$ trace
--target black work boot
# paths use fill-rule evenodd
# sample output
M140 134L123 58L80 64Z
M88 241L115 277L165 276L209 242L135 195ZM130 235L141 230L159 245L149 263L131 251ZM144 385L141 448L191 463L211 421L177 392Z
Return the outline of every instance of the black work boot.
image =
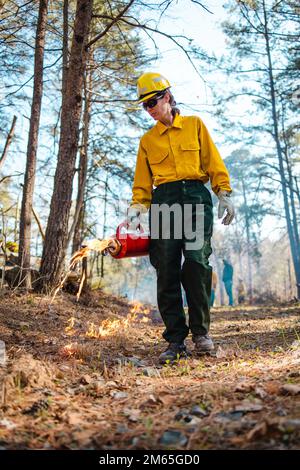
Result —
M159 357L159 363L161 364L172 363L179 360L181 358L187 358L188 354L186 346L184 343L174 343L170 342L168 347Z
M198 353L209 353L213 351L214 349L214 345L212 340L208 334L202 335L198 334L200 335L193 335L192 338L193 343L194 341L195 346L194 351Z

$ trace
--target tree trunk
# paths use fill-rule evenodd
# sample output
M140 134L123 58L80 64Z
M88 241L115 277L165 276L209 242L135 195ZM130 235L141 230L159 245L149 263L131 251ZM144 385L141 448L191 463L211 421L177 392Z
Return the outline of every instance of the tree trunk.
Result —
M268 68L272 109L273 128L279 165L280 175L284 206L287 225L288 234L290 242L291 250L297 285L297 298L300 299L300 262L298 252L299 248L296 243L290 212L289 201L286 184L285 172L283 162L283 158L279 135L278 124L275 89L274 82L270 43L269 42L269 35L267 15L265 1L263 1L265 39L268 62Z
M213 253L216 269L218 280L218 284L220 300L220 304L221 306L224 305L225 302L224 297L224 292L222 278L222 267L221 267L218 255L213 251Z
M82 244L82 236L84 224L84 221L85 207L83 202L82 204L79 208L79 212L76 218L76 223L74 226L74 233L72 243L72 253L74 253L79 250ZM80 175L79 173L79 177L80 179Z
M106 231L107 213L107 202L108 184L108 172L106 175L105 185L104 202L104 206L103 225L103 231L102 238L104 239L106 235ZM104 276L104 256L101 256L101 278L105 277Z
M8 150L14 135L15 126L17 118L15 115L12 122L11 128L7 137L4 149L0 158L0 169L4 163L5 160L8 153Z
M87 56L86 47L92 16L92 8L93 0L78 0L77 4L73 36L68 71L68 85L62 101L61 128L58 156L58 162L55 175L54 188L46 232L40 272L43 279L44 287L55 285L59 280L63 264L68 237L68 224L71 205L72 189L79 135L79 125L82 108L82 90Z
M293 293L292 283L291 268L290 258L289 257L287 261L288 271L288 299L289 301L292 297Z
M35 46L34 81L33 94L27 152L26 166L20 220L19 253L20 277L20 283L25 277L25 284L26 288L31 288L30 263L31 222L31 209L32 205L36 170L36 157L38 142L38 137L40 118L43 89L43 69L44 55L45 37L48 12L48 0L40 0Z
M244 184L244 180L242 177L242 187L243 195L245 210L245 224L246 228L247 248L247 254L248 276L248 287L249 303L252 304L253 298L253 290L252 273L251 256L250 252L251 246L250 231L250 227L249 214L247 200L245 182Z
M82 143L81 145L79 162L78 185L76 204L75 212L73 222L69 234L68 240L69 242L74 232L72 247L72 252L79 250L82 243L84 218L85 212L84 196L86 187L86 183L88 166L88 152L89 130L91 111L91 93L87 90L92 90L92 82L91 71L89 71L84 86L85 106L84 104L83 122Z
M297 192L294 186L294 180L291 163L289 156L289 150L288 143L286 138L286 134L284 122L284 108L282 105L282 132L284 143L284 149L283 154L286 166L287 172L286 185L289 190L289 196L291 211L291 219L294 241L295 241L297 258L297 264L300 265L300 241L298 227L297 214L295 200L295 196Z
M16 205L15 219L14 228L14 242L18 243L18 234L19 216L19 203L20 197L18 194L18 197Z
M68 26L69 26L68 19L69 2L68 0L64 0L63 9L63 53L62 62L63 66L62 75L62 96L65 97L66 95L67 86L68 60L68 39L69 35Z
M297 197L298 203L298 207L300 207L300 191L297 179L297 177L294 177L295 187L296 189L295 190Z

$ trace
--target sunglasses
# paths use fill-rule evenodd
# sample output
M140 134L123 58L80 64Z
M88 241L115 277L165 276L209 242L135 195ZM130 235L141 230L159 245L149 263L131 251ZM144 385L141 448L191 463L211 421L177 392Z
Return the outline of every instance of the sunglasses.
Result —
M155 107L157 104L158 100L162 99L165 95L165 93L163 94L150 99L142 104L144 109L147 110L147 108L151 109Z

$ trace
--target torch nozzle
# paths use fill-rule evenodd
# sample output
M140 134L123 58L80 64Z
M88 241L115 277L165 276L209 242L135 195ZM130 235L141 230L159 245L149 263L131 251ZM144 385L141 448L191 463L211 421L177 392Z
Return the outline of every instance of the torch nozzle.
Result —
M103 250L102 251L102 255L104 256L108 256L106 255L110 254L113 256L118 254L121 248L121 244L120 243L117 239L111 238L109 241L108 246Z

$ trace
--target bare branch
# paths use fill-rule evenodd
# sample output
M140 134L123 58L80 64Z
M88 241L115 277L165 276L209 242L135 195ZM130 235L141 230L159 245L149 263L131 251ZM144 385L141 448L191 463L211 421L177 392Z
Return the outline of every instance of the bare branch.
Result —
M140 28L144 30L145 31L150 31L158 34L163 36L167 38L176 44L176 46L180 48L184 53L188 59L194 69L198 75L203 81L206 84L206 80L202 77L191 58L189 53L182 44L181 44L174 38L183 38L187 40L188 40L188 38L182 35L171 35L159 30L155 28L152 28L144 24L139 23L135 18L132 18L136 23L130 21L126 19L128 17L124 17L119 20L131 26Z
M31 205L31 209L34 217L38 226L39 230L40 233L43 240L44 242L45 238L45 234L41 225L40 219L39 218L33 207Z
M251 96L256 97L260 99L264 100L270 103L271 101L271 100L263 96L250 92L240 92L242 93L238 93L231 95L225 99L224 100L225 101L231 101L229 100L234 99L240 96ZM221 100L223 101L223 99Z
M0 180L0 184L7 179L12 177L19 176L23 174L24 173L20 172L15 174L5 176Z
M131 47L126 37L126 36L120 27L120 26L117 21L116 25L122 37L128 48L131 52L133 57L135 56L135 52L134 51ZM112 15L113 15L113 11L111 5L112 4L108 1L109 6L111 14Z
M8 135L6 141L2 155L0 158L0 169L3 164L6 158L8 151L10 145L14 135L15 125L17 120L17 116L13 116L13 119L11 127Z
M211 14L215 14L213 12L209 10L206 6L196 0L191 0L192 2L193 3L194 3L200 6L209 13Z
M95 43L107 33L116 22L120 20L122 16L126 13L135 0L130 0L129 5L128 3L122 11L114 18L112 18L112 20L110 24L99 34L88 43L85 47L86 51L87 50Z
M34 75L33 75L24 83L16 90L6 95L5 98L9 97L10 96L15 94L27 85L34 77ZM55 61L55 62L47 66L43 67L43 70L50 68L51 68L54 66L61 60L62 56L61 54ZM11 87L17 85L8 85Z

